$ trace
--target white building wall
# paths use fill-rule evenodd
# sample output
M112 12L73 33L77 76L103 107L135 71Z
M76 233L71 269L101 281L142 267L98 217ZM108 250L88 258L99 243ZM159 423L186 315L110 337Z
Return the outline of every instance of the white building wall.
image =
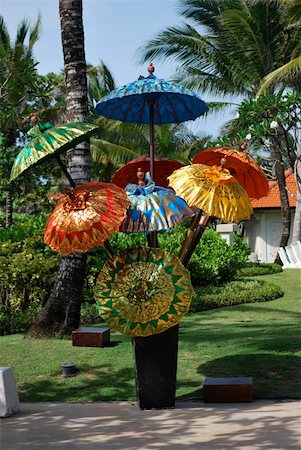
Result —
M245 222L246 236L247 241L250 246L252 255L251 259L266 263L274 262L280 242L282 233L282 224L280 210L261 210L255 212L251 220ZM294 211L292 210L291 218L293 223ZM289 244L291 241L290 237Z

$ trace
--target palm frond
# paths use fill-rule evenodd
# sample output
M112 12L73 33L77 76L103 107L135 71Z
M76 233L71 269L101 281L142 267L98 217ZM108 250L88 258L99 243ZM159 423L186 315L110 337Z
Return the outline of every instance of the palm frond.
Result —
M259 90L258 91L258 95L262 95L268 88L281 82L281 81L285 81L289 83L291 81L296 77L300 77L301 65L301 55L296 58L290 61L286 64L280 67L269 74L264 78Z

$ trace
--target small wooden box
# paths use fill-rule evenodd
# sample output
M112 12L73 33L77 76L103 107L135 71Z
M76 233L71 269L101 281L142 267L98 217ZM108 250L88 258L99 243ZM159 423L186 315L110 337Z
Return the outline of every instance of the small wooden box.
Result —
M72 342L73 346L99 347L103 347L110 342L110 330L111 329L107 328L80 327L72 332Z
M204 402L230 403L235 402L252 402L252 389L253 377L235 377L233 378L206 378L204 382L203 388Z

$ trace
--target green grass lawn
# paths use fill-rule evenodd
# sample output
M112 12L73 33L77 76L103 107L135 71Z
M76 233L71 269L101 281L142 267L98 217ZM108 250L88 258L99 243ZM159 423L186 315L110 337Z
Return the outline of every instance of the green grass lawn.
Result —
M212 310L187 316L182 320L180 330L177 399L202 399L202 385L205 377L242 376L253 376L254 398L301 398L301 371L300 310L301 270L293 269L282 273L266 276L264 280L281 285L285 293L284 297L270 302L243 305ZM135 390L133 360L131 340L112 331L110 346L103 348L72 347L71 340L44 339L40 340L24 339L22 334L0 337L0 356L1 366L9 366L13 368L21 401L89 401L112 400L135 400ZM74 362L80 370L75 378L62 378L60 367L63 362Z

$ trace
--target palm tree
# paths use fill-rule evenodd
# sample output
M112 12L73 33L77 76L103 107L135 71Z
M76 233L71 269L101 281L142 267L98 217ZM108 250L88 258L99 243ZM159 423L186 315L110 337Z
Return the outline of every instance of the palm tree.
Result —
M300 92L301 90L301 81L300 77L301 65L301 42L293 49L290 60L280 67L278 67L270 73L264 77L258 92L260 94L273 85L283 82L283 84L292 86ZM283 0L283 4L287 7L286 13L287 21L287 27L290 32L299 28L301 24L301 0Z
M241 95L249 97L255 96L263 78L272 71L291 61L296 49L300 48L301 28L297 27L289 29L287 15L287 2L279 0L226 0L222 1L214 0L182 0L180 13L187 20L182 26L170 28L160 33L140 50L143 62L154 58L172 59L181 64L178 78L190 88L201 89L216 95ZM288 240L290 232L290 212L287 193L284 187L280 181L279 186L284 214L283 227L281 243L285 246ZM276 167L276 176L278 180L285 180L281 150L278 146L272 143L271 148L273 159L280 162Z
M6 25L2 16L0 16L0 58L1 62L0 69L0 100L1 104L0 113L0 130L4 138L4 147L10 149L15 145L18 134L19 122L23 114L26 114L32 95L35 89L35 82L37 77L36 62L33 55L33 48L39 37L40 21L39 17L32 27L25 19L18 26L15 40L12 42ZM6 221L6 226L9 227L12 223L12 206L14 185L7 182L5 188L7 192ZM10 166L7 170L9 173Z
M85 272L86 260L86 254L74 254L61 258L57 280L51 294L42 311L36 318L28 333L32 338L44 335L59 335L70 334L72 330L78 327L80 322L80 310ZM59 4L64 62L66 93L66 115L68 121L88 121L88 105L87 86L83 23L82 16L82 0L60 0ZM89 144L84 143L67 152L69 172L77 185L91 180L91 170Z

